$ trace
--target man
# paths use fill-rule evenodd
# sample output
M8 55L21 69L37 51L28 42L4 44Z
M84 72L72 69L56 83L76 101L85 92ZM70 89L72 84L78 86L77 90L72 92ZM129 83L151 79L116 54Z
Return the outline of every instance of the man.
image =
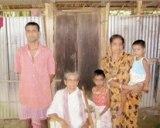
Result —
M17 50L15 60L15 72L19 74L19 91L20 103L21 105L19 115L20 119L25 120L28 128L47 128L46 112L50 104L52 99L51 92L51 83L54 77L55 71L55 64L52 52L46 47L40 44L39 40L40 34L40 28L38 24L34 22L30 22L26 24L25 29L27 40L27 44Z
M64 77L64 82L67 88L57 91L55 95L52 103L49 108L47 112L47 114L50 120L50 128L86 128L88 127L86 122L87 118L86 111L85 113L86 105L84 97L84 96L81 90L77 87L79 82L79 76L77 73L69 72L70 73L66 73Z

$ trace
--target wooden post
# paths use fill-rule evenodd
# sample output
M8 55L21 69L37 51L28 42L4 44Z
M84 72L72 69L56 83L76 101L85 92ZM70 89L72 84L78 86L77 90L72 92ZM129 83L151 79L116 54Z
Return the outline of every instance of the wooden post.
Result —
M143 11L142 10L142 0L137 0L137 12L136 10L137 15L141 15Z
M53 52L54 59L55 57L56 59L55 42L54 38L55 36L56 17L55 13L56 15L56 11L55 4L53 3L45 3L45 25L46 39L47 45ZM56 85L55 87L57 80L58 79L54 79L52 83L51 82L52 95L54 95L56 91Z
M109 18L110 4L111 3L107 3L106 6L107 7L101 8L101 28L100 26L101 30L100 34L101 32L100 41L100 57L99 58L100 60L105 56L106 52L106 48L108 44L108 30Z
M55 52L55 44L54 40L55 32L55 8L56 10L55 5L54 3L45 3L45 21L46 35L47 46L53 51L54 54Z

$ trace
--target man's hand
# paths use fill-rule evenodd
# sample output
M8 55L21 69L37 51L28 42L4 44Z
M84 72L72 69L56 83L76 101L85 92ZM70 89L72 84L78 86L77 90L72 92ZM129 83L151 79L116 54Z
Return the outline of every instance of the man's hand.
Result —
M51 84L55 76L56 75L52 74L50 76L50 84Z

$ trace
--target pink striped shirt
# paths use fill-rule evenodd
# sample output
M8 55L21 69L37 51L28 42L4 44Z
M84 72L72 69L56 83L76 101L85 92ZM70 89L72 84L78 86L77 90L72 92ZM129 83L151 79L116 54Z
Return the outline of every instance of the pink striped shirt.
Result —
M32 58L28 49L28 45L26 45L18 49L16 54L15 61L15 72L20 74L19 87L19 95L21 104L32 108L43 108L49 106L52 100L50 82L50 76L51 74L55 74L55 64L52 52L46 47L39 44L39 47L36 54L34 58L34 62L33 63Z

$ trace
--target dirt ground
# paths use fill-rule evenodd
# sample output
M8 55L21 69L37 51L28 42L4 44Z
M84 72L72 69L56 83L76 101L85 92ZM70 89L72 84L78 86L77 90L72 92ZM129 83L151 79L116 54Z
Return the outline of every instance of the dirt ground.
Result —
M139 128L160 128L160 107L156 107L158 108L150 108L140 109L139 114L139 121L138 119ZM5 119L7 120L0 120L0 128L26 128L25 125L25 123L21 121L16 119L10 119L12 120Z
M138 124L139 128L160 128L160 106L156 108L149 108L141 109L139 112L139 117Z

